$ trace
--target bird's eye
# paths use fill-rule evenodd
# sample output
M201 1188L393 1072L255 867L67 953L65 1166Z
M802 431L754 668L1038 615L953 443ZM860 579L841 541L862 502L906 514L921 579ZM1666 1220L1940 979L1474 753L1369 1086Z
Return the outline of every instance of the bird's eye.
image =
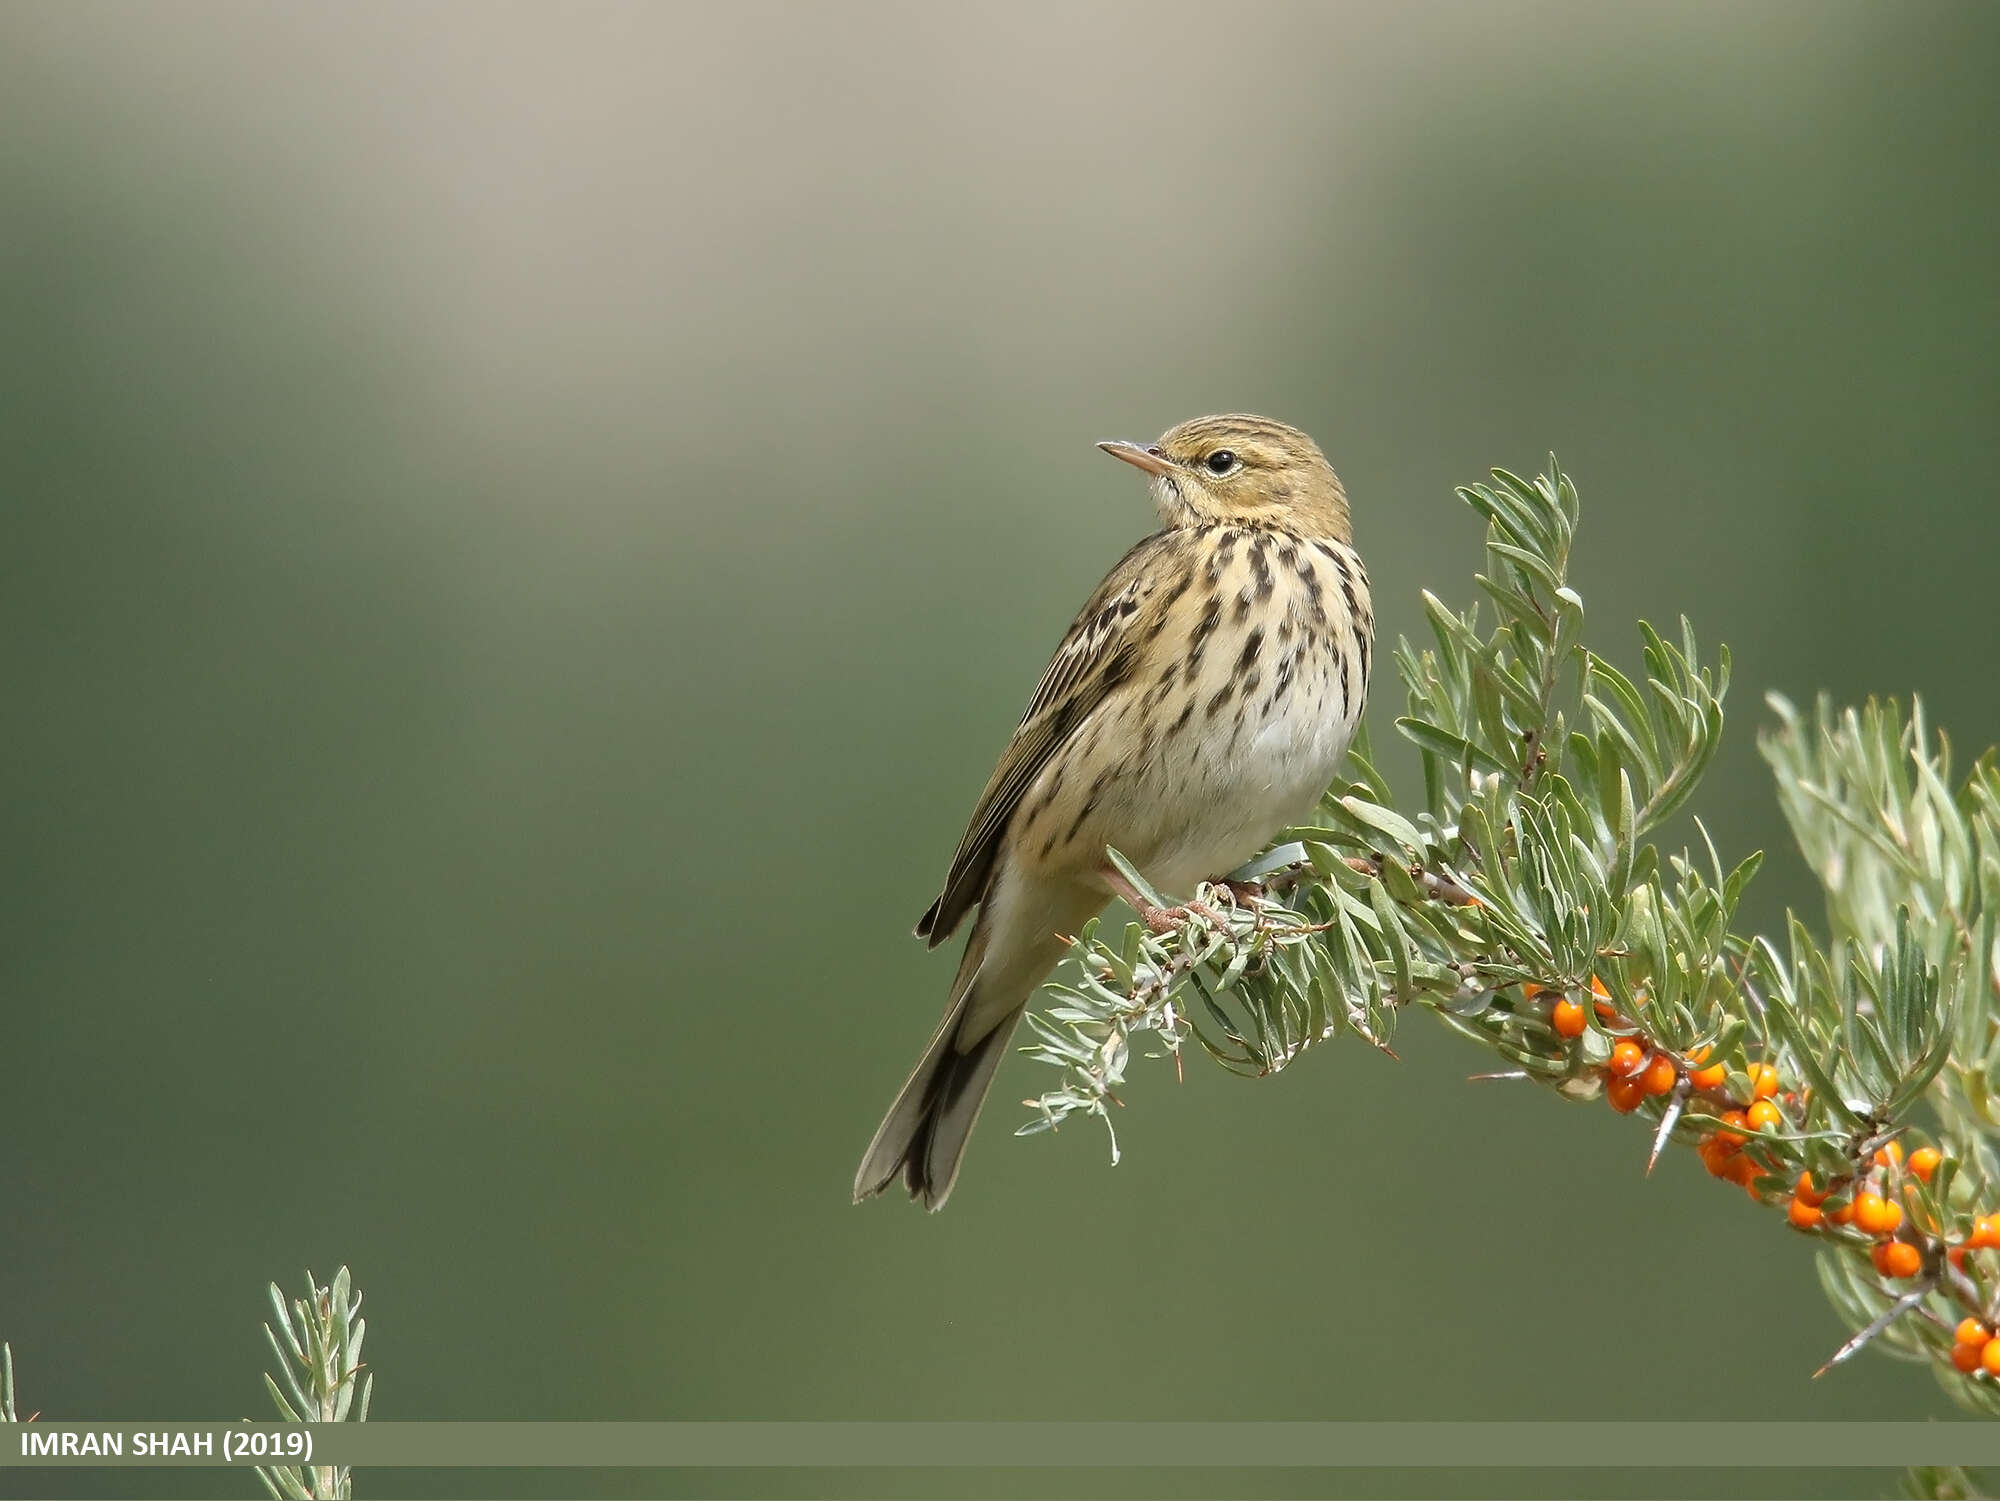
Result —
M1230 450L1224 449L1215 451L1208 456L1206 463L1211 472L1217 475L1227 474L1238 465L1237 456Z

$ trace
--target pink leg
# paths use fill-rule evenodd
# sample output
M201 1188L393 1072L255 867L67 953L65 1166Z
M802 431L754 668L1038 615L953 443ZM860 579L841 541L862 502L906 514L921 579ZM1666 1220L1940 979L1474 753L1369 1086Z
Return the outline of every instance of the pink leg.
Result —
M1112 891L1132 908L1151 931L1161 935L1178 930L1191 915L1199 915L1226 931L1230 925L1223 916L1205 903L1193 902L1171 907L1162 907L1146 900L1113 868L1107 866L1099 872Z

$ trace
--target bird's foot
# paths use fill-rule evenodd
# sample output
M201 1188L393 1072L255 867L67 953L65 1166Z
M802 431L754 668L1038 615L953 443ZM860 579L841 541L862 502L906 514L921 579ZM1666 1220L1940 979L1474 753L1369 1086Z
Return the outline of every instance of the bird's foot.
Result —
M1186 924L1190 917L1199 916L1221 930L1228 931L1230 927L1228 919L1214 907L1202 901L1190 901L1170 908L1147 905L1139 910L1140 917L1153 932L1163 934L1176 931Z
M1214 883L1228 890L1235 905L1250 912L1254 918L1252 935L1260 937L1272 929L1266 911L1266 892L1261 882L1232 880L1224 878Z
M1162 906L1148 900L1115 870L1108 868L1100 873L1113 892L1130 906L1150 931L1162 935L1178 931L1191 917L1199 916L1225 932L1231 927L1227 918L1207 902L1193 901L1174 906Z

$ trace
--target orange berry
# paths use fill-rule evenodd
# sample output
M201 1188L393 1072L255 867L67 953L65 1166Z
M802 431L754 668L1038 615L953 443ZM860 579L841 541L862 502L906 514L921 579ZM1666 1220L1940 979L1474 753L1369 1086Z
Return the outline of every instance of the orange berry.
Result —
M1727 1125L1747 1128L1749 1123L1746 1113L1740 1110L1730 1110L1723 1113L1722 1119ZM1740 1148L1744 1143L1746 1138L1740 1132L1724 1130L1716 1133L1717 1139L1725 1142L1732 1148Z
M1900 1228L1904 1218L1901 1206L1873 1192L1863 1192L1857 1196L1854 1205L1854 1221L1858 1228L1871 1235L1890 1235Z
M1726 1079L1726 1068L1720 1064L1704 1066L1712 1053L1712 1046L1703 1044L1688 1055L1691 1083L1696 1089L1709 1090L1719 1088Z
M1755 1099L1766 1099L1778 1094L1779 1084L1777 1070L1770 1064L1761 1062L1749 1064L1747 1072Z
M1949 1358L1954 1367L1961 1372L1969 1374L1980 1368L1982 1361L1982 1347L1968 1344L1958 1344L1953 1347Z
M1921 1147L1910 1155L1908 1164L1911 1172L1924 1182L1928 1184L1941 1161L1941 1153L1934 1147Z
M1612 1107L1620 1113L1629 1113L1638 1107L1645 1097L1645 1091L1641 1081L1633 1078L1613 1078L1607 1085L1607 1097Z
M1922 1257L1916 1246L1904 1241L1890 1240L1878 1244L1873 1250L1873 1258L1876 1268L1885 1278L1902 1279L1916 1276L1922 1268Z
M1973 1233L1966 1245L1972 1248L1989 1248L2000 1246L2000 1220L1987 1216L1980 1216L1975 1219Z
M1990 1375L2000 1375L2000 1339L1990 1340L1981 1350L1981 1365Z
M1787 1212L1789 1222L1795 1227L1802 1230L1812 1229L1819 1224L1823 1216L1822 1210L1795 1195L1790 1201Z
M1761 1165L1748 1155L1740 1152L1731 1157L1725 1176L1731 1181L1747 1189L1764 1173Z
M1751 1105L1747 1113L1748 1124L1760 1130L1774 1130L1784 1123L1780 1109L1768 1099L1760 1098Z
M1665 1054L1656 1053L1652 1056L1639 1076L1645 1093L1650 1096L1664 1095L1674 1088L1678 1075L1672 1060Z
M1598 977L1593 975L1590 980L1590 987L1594 1000L1594 1010L1599 1017L1608 1018L1615 1015L1615 1007L1611 1004L1609 992Z
M1827 1220L1835 1225L1844 1226L1853 1221L1855 1214L1854 1206L1851 1201L1836 1208L1826 1211Z
M1799 1177L1795 1186L1795 1196L1808 1205L1815 1208L1821 1205L1827 1197L1827 1193L1817 1188L1813 1175L1809 1172L1802 1172Z
M1573 1000L1566 998L1556 1003L1551 1014L1551 1022L1558 1035L1566 1039L1574 1039L1582 1035L1586 1027L1586 1018L1582 1007Z
M1718 1135L1712 1134L1701 1139L1698 1149L1698 1153L1706 1169L1712 1176L1723 1177L1728 1173L1730 1161L1738 1155L1738 1148L1723 1142Z
M1954 1339L1958 1344L1979 1348L1992 1338L1992 1332L1976 1318L1968 1317L1961 1321L1954 1331Z
M1946 1253L1947 1259L1953 1267L1961 1271L1965 1270L1966 1247L1961 1245L1949 1247Z
M1629 1039L1622 1039L1614 1044L1607 1067L1614 1076L1623 1079L1636 1074L1643 1068L1645 1061L1645 1049L1638 1043Z
M1901 1166L1903 1158L1903 1151L1899 1142L1892 1141L1874 1153L1872 1159L1875 1166L1887 1169Z

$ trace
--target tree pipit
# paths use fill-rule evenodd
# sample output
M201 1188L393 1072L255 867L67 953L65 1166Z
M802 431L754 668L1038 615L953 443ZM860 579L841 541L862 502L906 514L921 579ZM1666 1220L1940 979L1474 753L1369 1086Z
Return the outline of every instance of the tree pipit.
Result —
M1329 783L1357 728L1370 674L1373 624L1367 576L1352 546L1348 498L1320 450L1304 433L1270 419L1231 414L1187 421L1151 445L1109 441L1099 447L1146 473L1163 526L1117 562L1069 628L980 797L940 893L915 930L936 947L978 908L943 1021L870 1144L854 1180L856 1201L879 1193L897 1178L933 1211L945 1204L995 1069L1033 994L1077 931L1115 895L1125 898L1156 930L1187 915L1146 901L1106 860L1106 846L1119 850L1157 891L1181 893L1239 867L1281 828L1305 819Z

